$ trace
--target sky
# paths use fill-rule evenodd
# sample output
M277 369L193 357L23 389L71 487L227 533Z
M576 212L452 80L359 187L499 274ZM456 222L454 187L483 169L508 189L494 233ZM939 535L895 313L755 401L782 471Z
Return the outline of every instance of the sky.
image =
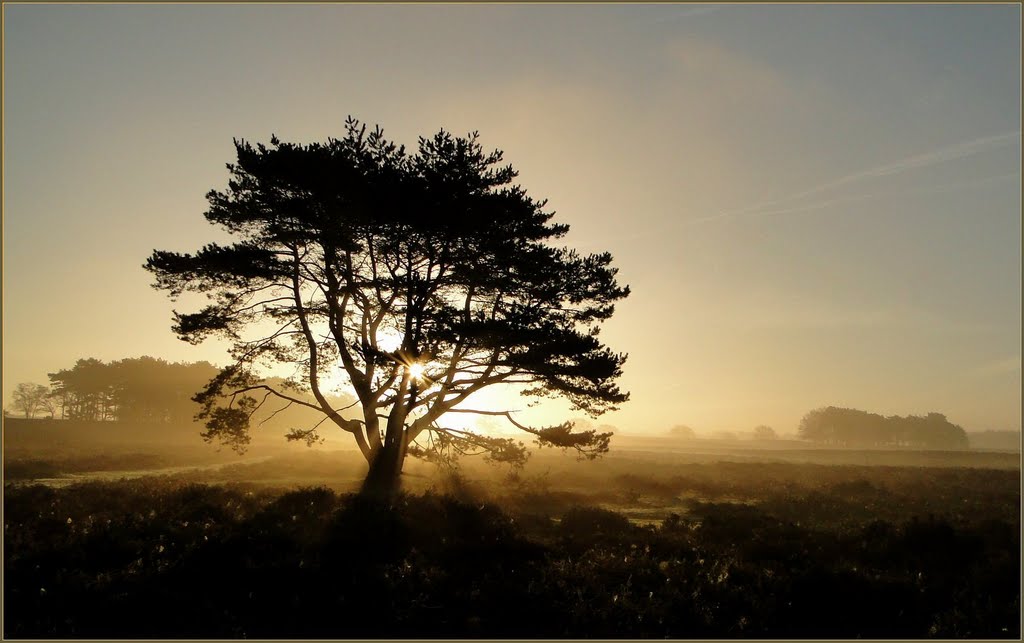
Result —
M169 331L173 306L140 266L155 248L188 252L226 237L202 218L207 191L225 188L234 140L313 142L340 135L347 114L382 127L389 138L410 145L441 128L458 133L479 130L484 147L503 149L524 187L572 227L565 243L588 252L610 251L631 293L600 335L612 349L629 354L621 382L631 401L599 420L624 434L661 433L681 423L702 432L747 431L762 423L791 434L809 410L833 404L896 416L940 412L969 431L1019 430L1021 413L1021 46L1019 5L261 5L25 5L3 4L3 389L5 406L18 382L36 382L86 356L108 361L151 354L171 361L225 361L223 345L182 343ZM558 405L532 411L560 420Z

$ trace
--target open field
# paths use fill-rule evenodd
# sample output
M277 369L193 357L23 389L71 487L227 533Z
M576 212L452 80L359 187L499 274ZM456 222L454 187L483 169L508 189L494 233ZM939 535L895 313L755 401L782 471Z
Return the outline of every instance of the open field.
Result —
M360 504L352 495L366 469L353 451L307 449L218 456L190 465L187 452L91 454L53 453L33 461L36 475L21 454L8 458L5 492L5 636L80 637L706 637L1020 637L1020 474L1018 453L836 452L813 449L752 450L706 443L690 450L621 448L601 460L586 463L552 450L539 451L519 475L468 461L459 473L441 475L431 466L411 461L405 477L406 496L388 512Z

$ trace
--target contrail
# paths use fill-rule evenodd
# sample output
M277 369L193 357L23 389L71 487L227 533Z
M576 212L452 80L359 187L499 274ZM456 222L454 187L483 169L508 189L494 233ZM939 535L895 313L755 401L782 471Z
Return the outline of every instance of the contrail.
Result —
M706 217L685 220L685 224L695 224L735 217L751 218L812 211L843 203L854 202L880 198L891 198L905 196L934 194L978 187L994 183L1022 178L1020 173L1008 173L964 181L885 193L872 193L841 196L831 199L769 210L763 209L748 209L723 213ZM785 199L778 202L783 203L791 199ZM761 204L761 208L768 204Z
M737 217L749 218L760 217L817 210L841 203L867 200L883 195L871 194L863 194L861 195L852 195L790 207L771 210L759 209L765 207L768 203L761 204L758 209L752 208L722 213L705 217L684 220L685 225L696 224ZM787 200L777 200L777 203L783 203Z
M948 146L926 153L912 156L890 163L854 173L784 197L761 202L757 205L699 218L680 220L678 224L687 226L736 217L753 218L819 210L836 204L882 198L939 193L975 187L993 183L1022 178L1019 172L996 175L963 181L886 193L855 194L802 204L792 202L838 187L866 179L892 175L910 170L968 157L987 150L1004 146L1020 137L1020 130L976 139ZM643 230L617 237L620 242L649 236L656 231ZM584 240L577 243L576 247L583 248L597 244L592 240ZM766 209L770 206L780 206L774 209Z
M1018 140L1020 136L1020 130L975 139L947 146L933 151L904 158L894 162L853 173L783 197L762 202L754 206L723 213L704 219L709 220L730 216L751 214L770 206L783 204L795 201L839 187L868 179L894 175L911 170L935 165L972 156L985 151L1007 145Z
M898 174L910 170L934 165L971 156L987 150L997 148L1017 140L1020 136L1019 130L973 140L945 147L935 151L905 158L895 162L859 172L840 178L793 195L791 199L797 199L861 180Z

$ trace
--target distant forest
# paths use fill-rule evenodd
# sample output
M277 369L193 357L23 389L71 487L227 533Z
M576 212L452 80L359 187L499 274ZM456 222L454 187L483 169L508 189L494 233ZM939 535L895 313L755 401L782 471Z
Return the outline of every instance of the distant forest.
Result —
M49 374L51 401L48 410L52 417L73 420L178 423L191 422L199 407L191 399L219 370L209 362L171 363L151 357L139 357L105 363L96 359L79 359L72 368Z
M932 449L967 449L969 445L968 437L963 428L948 421L943 414L933 412L923 416L884 416L859 410L829 406L809 412L801 421L798 431L799 436L806 440L844 447L902 447Z
M50 385L19 384L15 389L11 407L7 411L8 415L26 418L47 418L85 422L112 422L179 425L192 424L200 406L192 399L220 370L206 361L190 363L174 363L147 356L106 362L93 358L79 359L73 367L49 374ZM256 409L253 418L256 423L271 420L277 407L273 409ZM294 409L289 416L304 415L302 410ZM281 384L282 380L273 378L266 381ZM304 398L300 391L296 396Z
M114 421L128 423L191 425L199 406L192 399L218 372L218 368L208 362L180 363L145 356L106 362L92 358L77 360L73 367L49 374L50 385L20 384L15 388L11 406L5 411L9 417L46 418L92 422ZM813 410L804 416L798 428L798 438L816 443L849 448L886 448L893 447L958 450L970 447L1003 449L1015 447L1017 433L991 432L968 435L963 428L950 422L943 414L933 412L923 416L885 416L860 410L830 406ZM256 409L253 418L254 424L277 424L273 409ZM302 420L309 412L297 407L288 413L289 424ZM680 425L671 432L674 437L695 437L692 429ZM755 438L775 437L774 430L762 426L755 430ZM336 398L338 408L347 404L342 398ZM276 377L267 382L281 383ZM312 397L296 392L297 397Z

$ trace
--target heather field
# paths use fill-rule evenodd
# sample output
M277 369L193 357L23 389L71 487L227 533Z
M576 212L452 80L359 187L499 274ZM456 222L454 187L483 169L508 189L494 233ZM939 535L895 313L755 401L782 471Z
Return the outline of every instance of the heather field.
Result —
M823 450L741 449L706 442L684 450L621 449L596 462L580 462L558 452L540 451L519 474L467 462L459 471L440 471L423 463L408 467L404 494L389 507L366 503L353 494L366 470L354 452L307 450L189 462L185 452L7 458L4 500L4 635L9 638L367 637L836 638L1020 638L1020 478L1017 454L953 453L957 466L938 466L936 453L842 454ZM838 464L841 457L891 461L897 464Z

